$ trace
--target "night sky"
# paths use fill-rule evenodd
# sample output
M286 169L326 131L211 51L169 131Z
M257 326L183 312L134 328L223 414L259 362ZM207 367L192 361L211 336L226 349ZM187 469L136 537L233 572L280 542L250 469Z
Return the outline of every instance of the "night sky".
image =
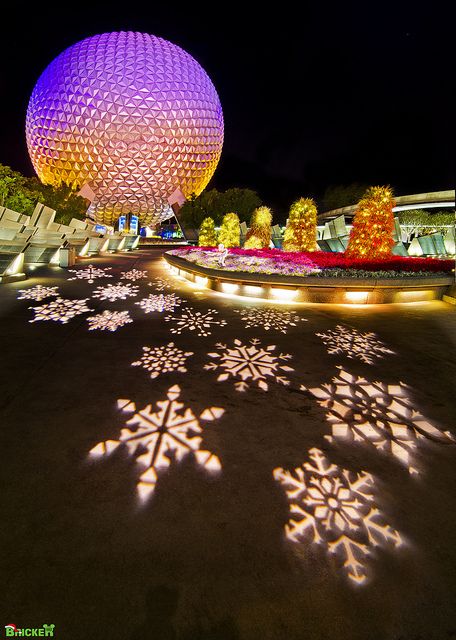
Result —
M33 176L25 142L24 123L28 98L41 72L63 49L88 36L108 31L131 30L148 32L168 39L186 49L207 70L219 93L225 117L225 141L221 162L209 186L223 189L234 186L254 188L280 215L297 196L321 197L328 186L356 183L392 185L397 195L454 188L455 177L453 156L454 106L447 93L454 84L454 37L452 20L436 3L421 7L414 3L339 3L336 8L329 3L276 3L274 14L260 8L255 15L245 12L250 5L186 3L185 8L169 3L140 5L125 2L123 6L73 3L74 13L69 12L69 4L36 3L32 10L17 2L16 15L8 22L2 21L1 110L0 162Z

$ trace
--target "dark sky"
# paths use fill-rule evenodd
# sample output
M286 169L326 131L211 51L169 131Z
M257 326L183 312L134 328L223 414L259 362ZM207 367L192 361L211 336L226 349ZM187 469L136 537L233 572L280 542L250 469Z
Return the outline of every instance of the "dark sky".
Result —
M28 98L41 72L64 48L87 36L113 30L135 30L153 33L180 45L199 61L211 77L219 93L225 117L225 142L221 161L210 185L222 189L234 186L251 187L280 212L286 210L292 200L301 195L321 197L327 186L356 182L393 185L396 195L454 187L453 135L455 116L454 102L448 94L455 82L454 26L452 19L438 3L337 3L315 2L309 3L274 2L274 13L260 8L253 13L251 3L206 5L189 1L182 9L179 4L149 2L146 6L124 1L123 5L35 2L31 9L19 2L9 23L2 19L1 108L0 162L32 176L33 172L25 146L24 121Z

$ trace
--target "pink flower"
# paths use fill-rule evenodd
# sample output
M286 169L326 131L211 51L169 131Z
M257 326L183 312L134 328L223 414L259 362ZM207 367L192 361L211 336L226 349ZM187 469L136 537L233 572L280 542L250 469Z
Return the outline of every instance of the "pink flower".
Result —
M240 258L234 270L242 271L242 257L253 259L244 261L245 270L253 266L255 271L264 271L266 267L276 273L281 272L294 273L298 271L310 273L323 269L360 269L366 271L447 272L451 273L454 267L454 261L435 258L422 258L394 256L379 260L359 259L346 257L344 253L335 253L318 251L305 253L291 252L285 252L279 249L252 249L230 248L227 258L227 267L229 268L229 256ZM212 267L212 259L211 253L219 251L216 247L183 247L169 253L185 256L188 252L192 252L208 265Z

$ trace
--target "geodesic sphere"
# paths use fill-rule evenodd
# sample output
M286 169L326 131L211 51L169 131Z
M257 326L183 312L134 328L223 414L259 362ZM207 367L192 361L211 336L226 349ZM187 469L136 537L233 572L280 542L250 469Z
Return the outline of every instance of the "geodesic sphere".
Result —
M200 194L211 178L219 160L223 142L223 114L216 90L203 68L187 53L179 47L161 38L137 32L114 32L89 37L63 51L44 71L34 89L27 109L26 132L28 149L35 170L43 182L56 185L63 183L79 188L88 184L95 196L90 208L98 222L114 224L121 213L138 213L143 224L151 224L172 215L167 199L178 187L187 198L192 193Z

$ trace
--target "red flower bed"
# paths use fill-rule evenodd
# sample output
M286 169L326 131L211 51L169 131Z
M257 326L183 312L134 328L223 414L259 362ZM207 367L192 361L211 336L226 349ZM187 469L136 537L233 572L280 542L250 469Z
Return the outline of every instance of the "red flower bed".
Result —
M420 271L435 272L451 272L454 267L454 261L432 258L418 258L412 257L394 256L384 259L378 259L374 260L350 258L343 253L316 252L312 254L305 254L316 264L321 268L360 269L368 271L403 271L416 272Z
M295 252L285 252L279 249L251 249L231 248L228 253L236 255L242 255L276 259L283 262L306 265L313 264L322 269L359 269L367 271L400 271L417 272L421 271L434 272L450 272L454 269L455 261L433 258L422 258L395 256L383 259L374 260L349 258L343 253L335 253L321 251L301 253ZM216 247L197 247L205 251L218 251ZM196 247L186 247L185 250L190 251Z

